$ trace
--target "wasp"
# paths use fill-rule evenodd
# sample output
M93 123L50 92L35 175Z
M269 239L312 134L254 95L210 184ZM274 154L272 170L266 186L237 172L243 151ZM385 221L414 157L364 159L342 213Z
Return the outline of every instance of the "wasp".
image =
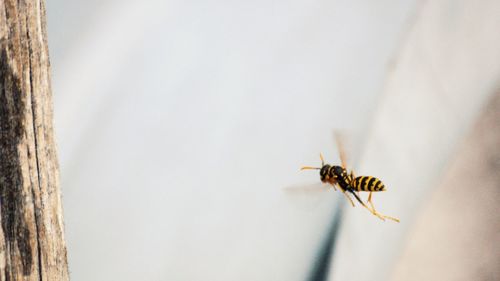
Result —
M322 154L320 154L321 163L321 167L315 167L305 166L300 169L303 170L320 170L320 178L321 182L331 184L336 191L337 185L342 192L350 202L353 207L355 206L353 201L349 195L350 194L364 207L374 215L382 220L389 219L399 223L399 219L379 213L375 208L372 201L372 193L377 192L386 191L385 186L380 179L370 176L355 176L353 171L347 172L344 150L338 136L336 137L339 151L339 154L342 166L326 164ZM363 202L359 196L359 192L369 192L368 198L367 202L370 204L370 208Z

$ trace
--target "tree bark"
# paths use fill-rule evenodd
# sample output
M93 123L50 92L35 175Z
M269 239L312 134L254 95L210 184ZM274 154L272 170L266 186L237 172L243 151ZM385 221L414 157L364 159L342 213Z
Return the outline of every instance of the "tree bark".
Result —
M45 4L43 0L0 0L0 225L0 280L69 280L66 249L64 238L61 199L59 185L58 164L53 134L53 120L49 62L46 29Z

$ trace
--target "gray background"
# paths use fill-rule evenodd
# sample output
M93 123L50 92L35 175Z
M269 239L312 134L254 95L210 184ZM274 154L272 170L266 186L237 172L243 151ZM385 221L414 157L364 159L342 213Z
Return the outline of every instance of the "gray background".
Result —
M403 249L409 232L431 190L441 178L452 153L498 84L500 39L497 33L499 5L493 1L444 1L437 3L408 1L49 1L47 5L49 38L64 210L71 276L73 280L303 280L308 278L327 237L335 213L343 206L344 210L328 278L335 280L387 280ZM290 192L294 187L307 186L319 181L316 172L297 172L301 165L319 165L318 153L322 151L330 163L338 163L338 155L331 133L339 128L348 134L350 164L360 173L382 178L390 190L374 198L379 211L399 217L403 223L381 222L361 208L350 209L339 192Z

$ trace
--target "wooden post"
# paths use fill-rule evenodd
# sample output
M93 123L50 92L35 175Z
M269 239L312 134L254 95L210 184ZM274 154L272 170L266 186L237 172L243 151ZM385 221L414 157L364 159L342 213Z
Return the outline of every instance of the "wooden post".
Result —
M0 0L0 225L0 280L69 280L59 184L58 164L53 133L53 120L50 78L50 68L47 43L45 4L43 0Z

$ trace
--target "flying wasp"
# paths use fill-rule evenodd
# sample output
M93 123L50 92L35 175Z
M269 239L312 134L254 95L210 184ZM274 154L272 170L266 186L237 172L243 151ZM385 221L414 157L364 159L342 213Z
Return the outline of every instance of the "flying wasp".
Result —
M357 201L374 215L382 220L389 219L399 223L399 219L390 216L384 215L375 210L372 200L372 193L375 192L386 191L385 185L377 178L369 176L362 176L356 177L353 171L347 172L344 150L339 136L336 134L336 139L341 161L341 166L325 164L325 162L322 154L320 154L321 162L322 162L321 167L315 167L305 166L300 169L303 170L312 170L310 169L320 170L320 179L323 183L327 183L333 186L334 190L338 186L342 192L350 202L354 208L355 205L349 194L353 195ZM359 196L359 192L369 192L368 199L368 203L370 204L371 208L364 203Z

